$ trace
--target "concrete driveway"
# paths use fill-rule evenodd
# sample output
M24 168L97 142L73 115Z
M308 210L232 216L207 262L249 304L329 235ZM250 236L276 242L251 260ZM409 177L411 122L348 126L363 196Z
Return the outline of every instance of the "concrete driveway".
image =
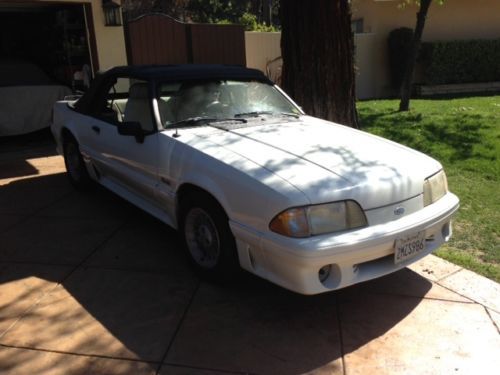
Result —
M200 280L193 274L184 256L176 232L102 188L85 194L76 191L67 183L62 158L55 155L51 141L46 134L37 139L21 138L0 141L0 374L206 374L231 373L286 374L497 374L500 366L500 289L498 284L432 256L414 266L387 277L336 292L308 297L292 293L250 276L232 285L213 285Z

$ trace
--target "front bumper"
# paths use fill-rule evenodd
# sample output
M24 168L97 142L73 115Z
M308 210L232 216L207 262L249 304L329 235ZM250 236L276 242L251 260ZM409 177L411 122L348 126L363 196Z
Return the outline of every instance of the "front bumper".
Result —
M342 288L391 273L405 267L431 253L451 237L451 217L459 209L459 200L453 193L447 193L442 199L401 219L340 234L332 234L300 239L286 237L270 232L262 233L232 221L230 225L237 242L240 264L245 269L283 287L302 294L316 294ZM397 238L416 233L425 230L426 248L415 257L398 264L394 263L394 245ZM325 265L331 265L331 271L327 279L321 282L318 275L319 270Z

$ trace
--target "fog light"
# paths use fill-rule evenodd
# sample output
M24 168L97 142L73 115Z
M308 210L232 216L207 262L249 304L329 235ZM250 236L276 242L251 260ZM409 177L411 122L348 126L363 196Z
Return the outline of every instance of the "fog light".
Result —
M328 265L324 266L319 270L318 275L319 279L322 283L327 280L330 274L331 270L331 265Z

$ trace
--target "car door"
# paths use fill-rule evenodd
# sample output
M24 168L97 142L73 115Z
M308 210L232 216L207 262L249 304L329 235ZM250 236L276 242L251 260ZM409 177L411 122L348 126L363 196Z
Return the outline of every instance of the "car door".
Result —
M133 79L129 77L116 77L107 94L101 109L96 111L89 123L93 138L91 142L95 161L102 183L115 190L123 189L151 202L155 202L155 190L158 178L157 165L158 143L158 133L152 110L151 87L149 82ZM142 130L140 136L123 134L128 126L139 125Z

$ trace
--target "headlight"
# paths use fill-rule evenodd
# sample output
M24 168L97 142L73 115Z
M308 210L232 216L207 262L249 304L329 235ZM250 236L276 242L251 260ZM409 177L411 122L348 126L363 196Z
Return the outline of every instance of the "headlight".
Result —
M447 180L445 172L442 169L441 171L428 178L424 181L423 194L424 203L424 207L429 205L435 202L441 198L447 193L448 189Z
M366 226L367 222L365 215L359 205L353 201L343 201L332 203L302 207L288 209L275 217L271 222L269 227L274 232L290 237L305 237L342 231L355 228Z

